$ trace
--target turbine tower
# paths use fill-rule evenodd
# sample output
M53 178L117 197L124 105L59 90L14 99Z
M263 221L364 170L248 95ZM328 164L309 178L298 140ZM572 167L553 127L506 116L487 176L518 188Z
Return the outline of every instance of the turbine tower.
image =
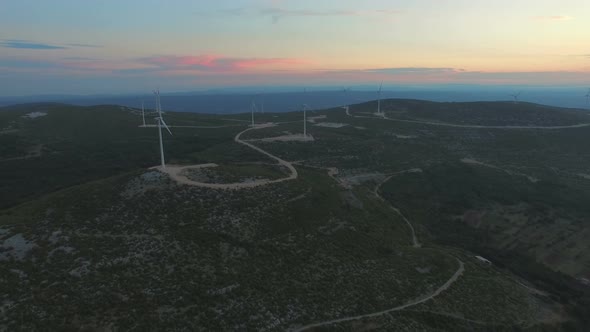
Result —
M346 115L351 116L349 112L349 107L347 104L346 106L342 106L342 107L345 111Z
M304 137L307 137L306 124L307 123L306 118L306 112L309 106L307 104L303 104L303 115L304 133Z
M586 101L587 106L590 107L590 89L589 89L587 94L585 95Z
M159 89L153 91L156 97L156 107L158 115L159 116L154 119L157 121L158 125L159 141L160 149L161 165L162 169L166 168L165 164L164 149L163 145L162 128L163 126L172 136L172 134L169 128L166 124L162 116L160 94Z
M348 115L350 116L349 110L348 99L348 92L350 91L350 87L348 88L343 88L342 91L344 94L345 100L346 98L346 104L341 108L345 109L346 115Z
M251 126L254 127L255 125L254 119L254 115L255 109L257 112L256 103L255 105L255 101L253 98L251 105Z
M144 102L143 99L141 103L142 107L142 123L143 123L142 127L146 127L145 118Z
M514 103L518 103L519 99L518 99L522 92L519 92L515 94L510 94L510 96L512 96L514 100Z
M381 111L381 102L382 90L382 86L383 82L381 82L378 93L378 104L377 115L379 116L383 116L382 112Z

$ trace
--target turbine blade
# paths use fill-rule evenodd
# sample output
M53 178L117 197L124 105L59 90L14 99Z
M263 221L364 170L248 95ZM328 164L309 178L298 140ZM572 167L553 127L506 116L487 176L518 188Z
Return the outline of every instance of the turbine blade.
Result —
M163 118L159 118L162 124L167 130L170 134L171 135L173 135L169 128L165 122Z

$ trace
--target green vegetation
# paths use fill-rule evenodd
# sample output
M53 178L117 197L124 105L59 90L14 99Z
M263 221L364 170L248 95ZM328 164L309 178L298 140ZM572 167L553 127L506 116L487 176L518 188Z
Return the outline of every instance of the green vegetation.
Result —
M590 276L589 244L590 157L585 144L590 138L590 128L551 130L447 127L372 118L375 102L351 106L352 118L339 109L310 112L319 122L346 123L346 127L334 128L307 125L314 142L270 142L257 139L302 133L301 113L257 114L256 123L274 122L278 125L245 132L241 138L295 165L300 176L294 180L243 190L218 190L182 185L150 167L159 164L157 128L141 128L138 110L115 106L78 107L56 104L24 105L0 109L0 322L0 329L54 330L115 329L160 330L283 330L302 325L387 310L431 295L457 272L459 258L466 268L460 277L432 299L382 316L322 326L329 330L501 330L583 329L588 323L589 289L576 279ZM234 141L234 137L248 127L249 114L219 116L168 112L165 116L174 136L164 135L168 163L184 165L215 163L219 166L188 171L188 177L205 182L224 183L283 178L288 173L271 158ZM410 100L387 100L384 105L388 118L475 125L550 126L588 122L586 113L523 103L434 103ZM413 249L410 228L395 208L408 218L423 246ZM490 267L474 259L479 254L494 262ZM22 117L32 111L48 114L37 118ZM378 190L384 201L375 194L376 185L393 174Z
M189 179L200 182L209 183L234 183L252 181L259 179L275 180L289 175L288 169L275 165L257 163L255 164L231 164L208 168L194 169L189 169L185 171Z

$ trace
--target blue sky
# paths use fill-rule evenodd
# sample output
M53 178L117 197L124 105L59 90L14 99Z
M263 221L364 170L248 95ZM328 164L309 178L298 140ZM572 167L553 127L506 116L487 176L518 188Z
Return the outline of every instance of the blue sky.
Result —
M590 2L581 0L512 0L481 1L477 0L355 1L259 0L205 1L171 0L104 0L100 1L58 0L3 0L0 9L0 95L125 93L150 90L155 86L171 91L196 90L224 86L277 85L350 85L381 81L392 84L439 84L590 85Z

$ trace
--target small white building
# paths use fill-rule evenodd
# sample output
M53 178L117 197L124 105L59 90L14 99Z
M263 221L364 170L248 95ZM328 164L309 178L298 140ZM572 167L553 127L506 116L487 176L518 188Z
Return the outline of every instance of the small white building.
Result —
M475 258L479 260L479 261L488 265L492 265L492 262L485 258L481 256L475 256Z

